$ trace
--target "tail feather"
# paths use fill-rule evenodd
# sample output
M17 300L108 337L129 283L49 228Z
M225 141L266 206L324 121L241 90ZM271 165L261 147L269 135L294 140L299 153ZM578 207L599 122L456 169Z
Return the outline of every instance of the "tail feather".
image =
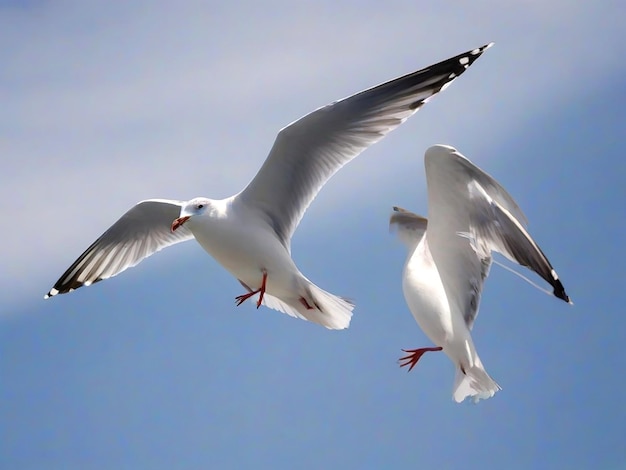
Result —
M306 301L311 308L307 308L304 303L297 299L284 300L266 293L263 300L263 304L269 308L282 312L294 317L314 322L323 326L329 329L344 329L348 328L351 320L353 310L355 306L353 302L349 300L329 293L311 283L308 288L310 295L312 301Z
M478 363L464 371L461 368L457 367L453 392L453 397L456 402L460 403L468 397L472 397L475 404L481 399L486 399L492 397L498 391L502 389L487 373L481 364Z

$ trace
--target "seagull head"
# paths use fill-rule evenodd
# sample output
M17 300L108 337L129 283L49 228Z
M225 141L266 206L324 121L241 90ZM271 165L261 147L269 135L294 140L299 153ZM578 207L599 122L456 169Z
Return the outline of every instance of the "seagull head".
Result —
M210 204L210 199L198 197L191 200L184 204L181 208L180 216L173 221L171 227L171 231L174 232L188 221L191 217L203 214L208 208Z

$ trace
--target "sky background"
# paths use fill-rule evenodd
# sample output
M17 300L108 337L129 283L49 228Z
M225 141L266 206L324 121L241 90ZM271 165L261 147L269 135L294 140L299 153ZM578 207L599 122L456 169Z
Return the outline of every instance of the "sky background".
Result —
M0 1L0 222L2 229L0 315L0 469L338 468L626 468L624 387L626 324L624 313L626 165L622 148L626 124L626 38L623 2L519 1L301 2L32 1ZM292 242L293 256L303 273L321 287L357 301L351 328L336 332L251 304L233 305L242 287L194 242L176 245L106 282L46 301L42 297L73 260L126 210L144 198L226 197L238 191L256 174L280 128L321 105L492 41L496 43L459 79L402 126L345 167L327 184L306 214ZM427 214L423 158L425 148L438 142L452 145L506 186L528 216L530 231L554 265L575 305L552 299L497 266L492 268L473 333L485 369L504 389L479 405L451 401L454 367L444 354L429 353L409 375L396 364L403 348L431 346L406 308L400 285L406 248L387 230L391 205Z

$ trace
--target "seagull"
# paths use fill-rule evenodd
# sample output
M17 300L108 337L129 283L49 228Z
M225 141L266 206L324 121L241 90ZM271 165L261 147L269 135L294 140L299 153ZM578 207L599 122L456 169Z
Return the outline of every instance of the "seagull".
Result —
M472 163L454 148L446 145L435 145L425 152L425 165L429 204L428 219L394 206L389 225L408 248L408 255L404 266L402 284L405 300L419 326L437 347L404 350L408 355L400 359L400 366L412 369L426 351L444 351L457 369L452 397L459 403L470 397L476 402L493 396L501 387L486 373L470 334L478 312L482 289L492 263L492 252L498 252L510 260L535 272L552 286L553 291L544 291L572 304L556 272L542 251L526 230L527 219L513 199L497 181Z
M282 129L278 134L269 155L259 171L246 188L234 196L219 200L197 197L187 201L155 199L141 201L129 210L80 255L54 285L45 298L73 291L116 275L165 247L194 238L210 255L239 281L247 292L234 298L238 306L257 294L256 308L263 305L295 317L311 321L330 329L346 329L349 325L354 305L350 300L329 293L314 284L301 273L292 259L290 246L291 238L304 213L321 188L340 168L401 124L464 72L492 43L390 81L317 109Z

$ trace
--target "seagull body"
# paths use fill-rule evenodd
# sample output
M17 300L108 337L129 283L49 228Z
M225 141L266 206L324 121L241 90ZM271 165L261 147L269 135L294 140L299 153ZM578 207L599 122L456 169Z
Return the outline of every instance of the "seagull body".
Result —
M248 290L248 294L237 297L238 305L254 294L263 292L263 297L258 304L262 303L271 308L333 328L340 328L349 323L353 305L349 301L325 292L310 281L298 270L287 248L277 236L270 224L256 211L252 210L238 198L234 197L218 201L201 198L194 199L181 210L182 217L190 217L185 224L201 246ZM256 293L250 286L256 286L260 289L263 282L263 273L272 273L266 276L265 287ZM334 312L332 316L326 317L323 312ZM197 210L198 203L204 206L201 210Z
M344 165L401 124L466 70L492 44L488 44L320 108L292 123L280 131L268 157L257 174L243 191L227 199L215 200L200 197L185 201L153 199L140 202L126 213L83 253L64 273L45 297L65 293L116 275L164 247L193 238L243 285L247 292L235 298L238 305L258 293L257 308L262 304L296 317L312 321L331 329L348 328L354 306L352 302L324 291L306 278L297 268L291 257L290 240L305 211L326 181Z
M420 327L437 347L406 350L409 354L401 359L401 366L409 366L410 371L425 352L443 350L457 368L453 394L455 401L460 402L470 396L476 401L493 396L500 388L484 369L471 337L471 331L478 312L483 284L489 273L493 251L498 252L510 260L536 272L553 287L553 295L567 302L571 303L553 267L526 230L526 218L512 198L500 184L451 147L437 144L426 151L425 162L429 204L427 219L395 206L389 224L397 228L399 237L409 249L403 273L403 292L408 306Z

